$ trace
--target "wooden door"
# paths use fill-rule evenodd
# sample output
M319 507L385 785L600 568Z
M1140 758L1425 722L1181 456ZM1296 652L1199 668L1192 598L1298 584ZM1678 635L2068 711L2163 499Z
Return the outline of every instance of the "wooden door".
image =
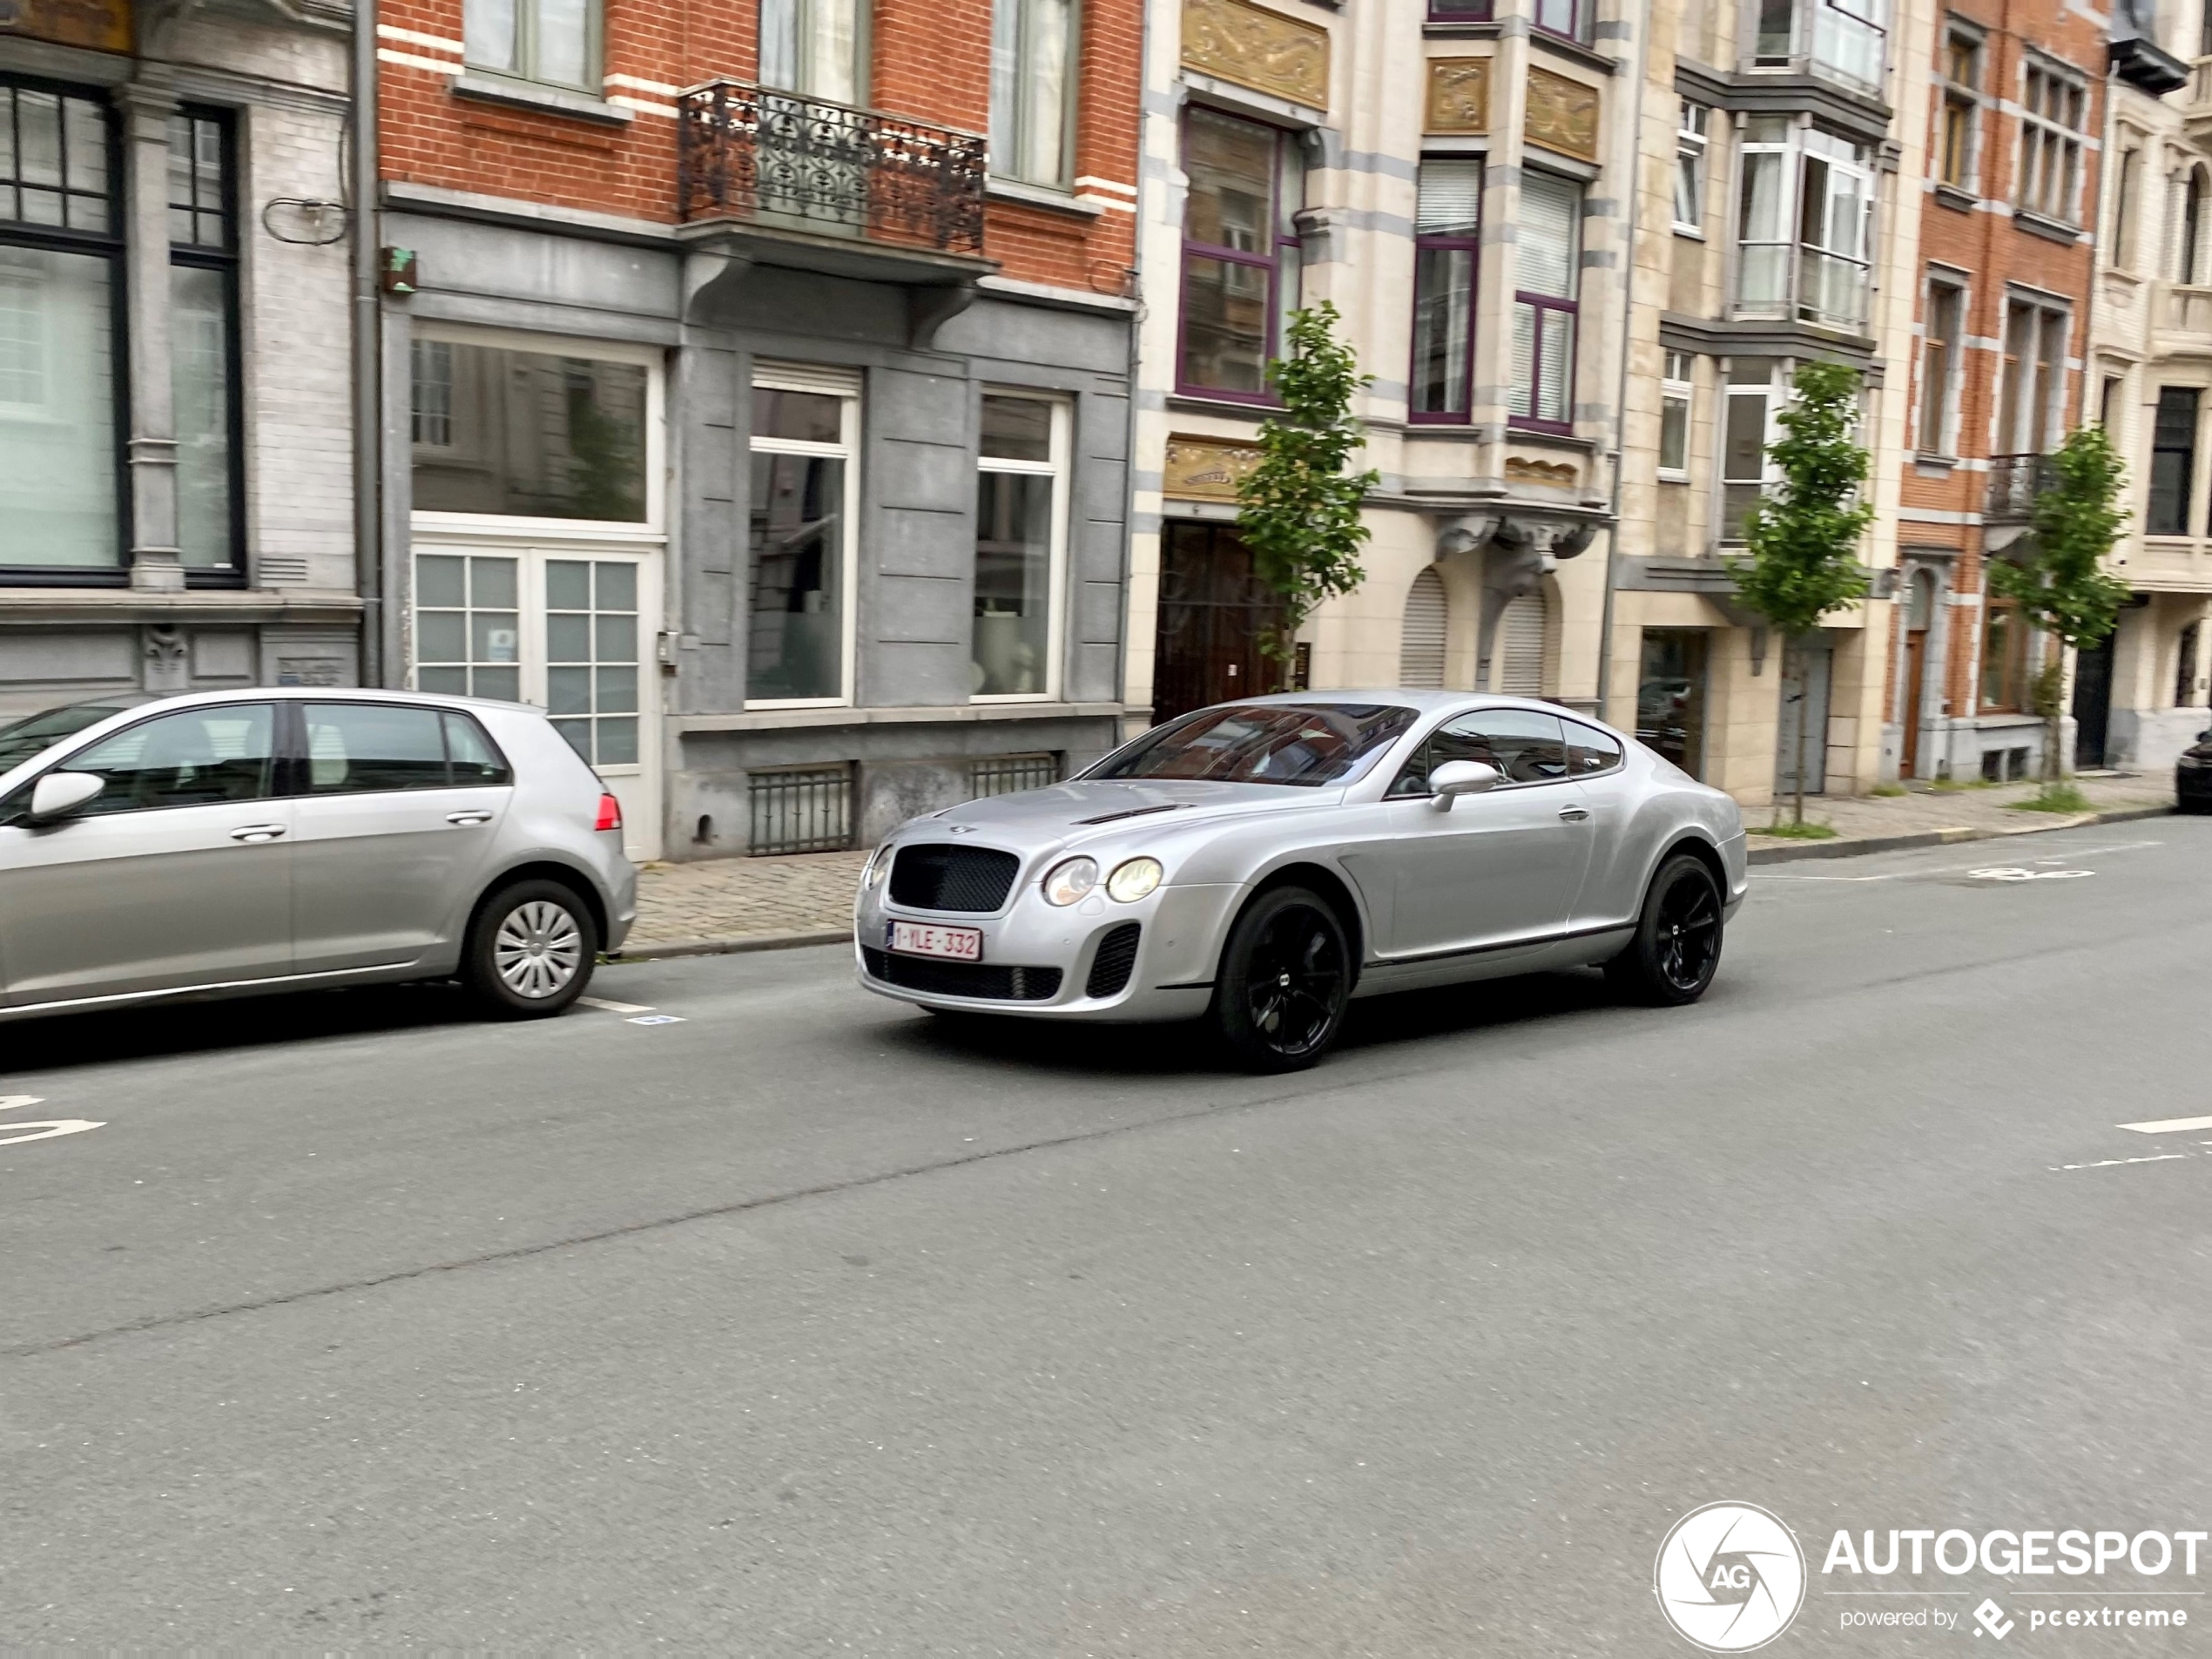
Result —
M1919 746L1921 725L1926 629L1908 631L1905 662L1905 697L1900 776L1910 778L1919 776Z
M1156 642L1153 719L1157 724L1203 706L1282 689L1287 667L1262 655L1259 642L1282 615L1280 597L1253 575L1251 554L1231 526L1185 522L1164 525Z

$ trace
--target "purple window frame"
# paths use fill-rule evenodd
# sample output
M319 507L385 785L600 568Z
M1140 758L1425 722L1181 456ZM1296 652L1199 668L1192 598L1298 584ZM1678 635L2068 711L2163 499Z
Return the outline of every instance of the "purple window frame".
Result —
M1535 0L1531 18L1532 27L1541 32L1582 45L1588 45L1589 25L1596 0ZM1547 10L1562 5L1568 12L1569 26L1564 31L1541 20Z
M1420 411L1410 408L1413 389L1418 383L1419 361L1411 354L1420 347L1417 334L1409 350L1409 424L1464 425L1471 421L1474 379L1474 339L1480 279L1480 240L1479 226L1474 234L1415 235L1415 318L1419 319L1420 253L1428 251L1467 253L1475 280L1469 289L1466 373L1467 407L1457 411Z
M1494 0L1427 0L1427 22L1440 24L1464 23L1487 23L1494 20Z
M1187 382L1184 378L1188 314L1186 301L1189 263L1193 256L1264 269L1266 273L1265 326L1262 363L1273 361L1279 347L1280 291L1285 248L1297 246L1297 239L1282 233L1283 144L1294 140L1285 129L1208 106L1207 115L1237 122L1270 133L1274 146L1268 198L1269 253L1256 253L1201 242L1190 236L1187 205L1179 259L1175 370L1177 394L1264 407L1279 407L1279 400L1270 391L1248 392ZM1188 153L1190 111L1185 112L1182 139L1184 154Z
M1536 312L1531 349L1529 384L1531 414L1508 415L1509 427L1564 435L1572 435L1575 370L1579 345L1579 301L1541 293L1516 292L1515 303L1531 306ZM1563 380L1568 418L1562 421L1541 417L1534 414L1544 377L1544 311L1565 312L1572 320L1570 330L1572 339Z

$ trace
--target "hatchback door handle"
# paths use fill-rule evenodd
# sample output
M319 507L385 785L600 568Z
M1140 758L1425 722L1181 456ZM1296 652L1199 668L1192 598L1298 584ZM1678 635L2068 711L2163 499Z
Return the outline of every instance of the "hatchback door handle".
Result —
M1570 822L1577 822L1588 819L1590 816L1588 810L1583 807L1570 806L1560 809L1558 815L1562 821Z
M479 826L491 821L494 813L487 810L474 809L455 812L448 814L446 821L455 826Z
M259 843L272 841L283 836L287 832L287 827L280 824L262 824L239 827L231 832L231 839L240 842Z

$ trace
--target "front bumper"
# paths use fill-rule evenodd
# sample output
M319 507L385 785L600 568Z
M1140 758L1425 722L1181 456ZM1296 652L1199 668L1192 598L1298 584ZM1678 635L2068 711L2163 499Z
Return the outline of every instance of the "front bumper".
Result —
M1242 889L1232 886L1165 886L1136 904L1121 904L1097 894L1066 909L1049 906L1031 884L1022 884L1005 910L993 916L920 911L890 904L880 890L863 890L854 907L855 973L865 989L919 1006L1042 1018L1134 1022L1196 1017L1209 1006L1222 938ZM1008 995L1007 976L998 972L966 975L985 995L953 989L948 982L963 975L912 969L922 984L893 983L871 971L870 955L887 958L889 925L894 920L978 929L982 934L982 969L1022 968L1021 995ZM1110 934L1131 923L1139 928L1134 961L1119 988L1092 995L1093 970ZM931 964L938 959L901 956L898 964ZM1034 995L1054 973L1057 980L1045 995Z

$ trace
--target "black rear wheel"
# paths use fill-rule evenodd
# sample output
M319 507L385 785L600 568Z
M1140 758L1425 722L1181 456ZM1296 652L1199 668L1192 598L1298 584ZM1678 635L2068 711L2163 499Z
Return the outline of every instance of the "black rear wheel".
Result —
M1285 886L1264 894L1249 905L1231 928L1215 992L1213 1020L1223 1039L1241 1062L1257 1072L1285 1072L1314 1065L1339 1036L1352 988L1352 963L1345 927L1330 902L1307 889Z
M1723 908L1720 888L1705 863L1691 854L1676 854L1662 865L1648 892L1634 939L1627 949L1605 966L1608 980L1629 999L1655 1006L1677 1006L1695 1001L1705 993L1716 971L1722 947Z

